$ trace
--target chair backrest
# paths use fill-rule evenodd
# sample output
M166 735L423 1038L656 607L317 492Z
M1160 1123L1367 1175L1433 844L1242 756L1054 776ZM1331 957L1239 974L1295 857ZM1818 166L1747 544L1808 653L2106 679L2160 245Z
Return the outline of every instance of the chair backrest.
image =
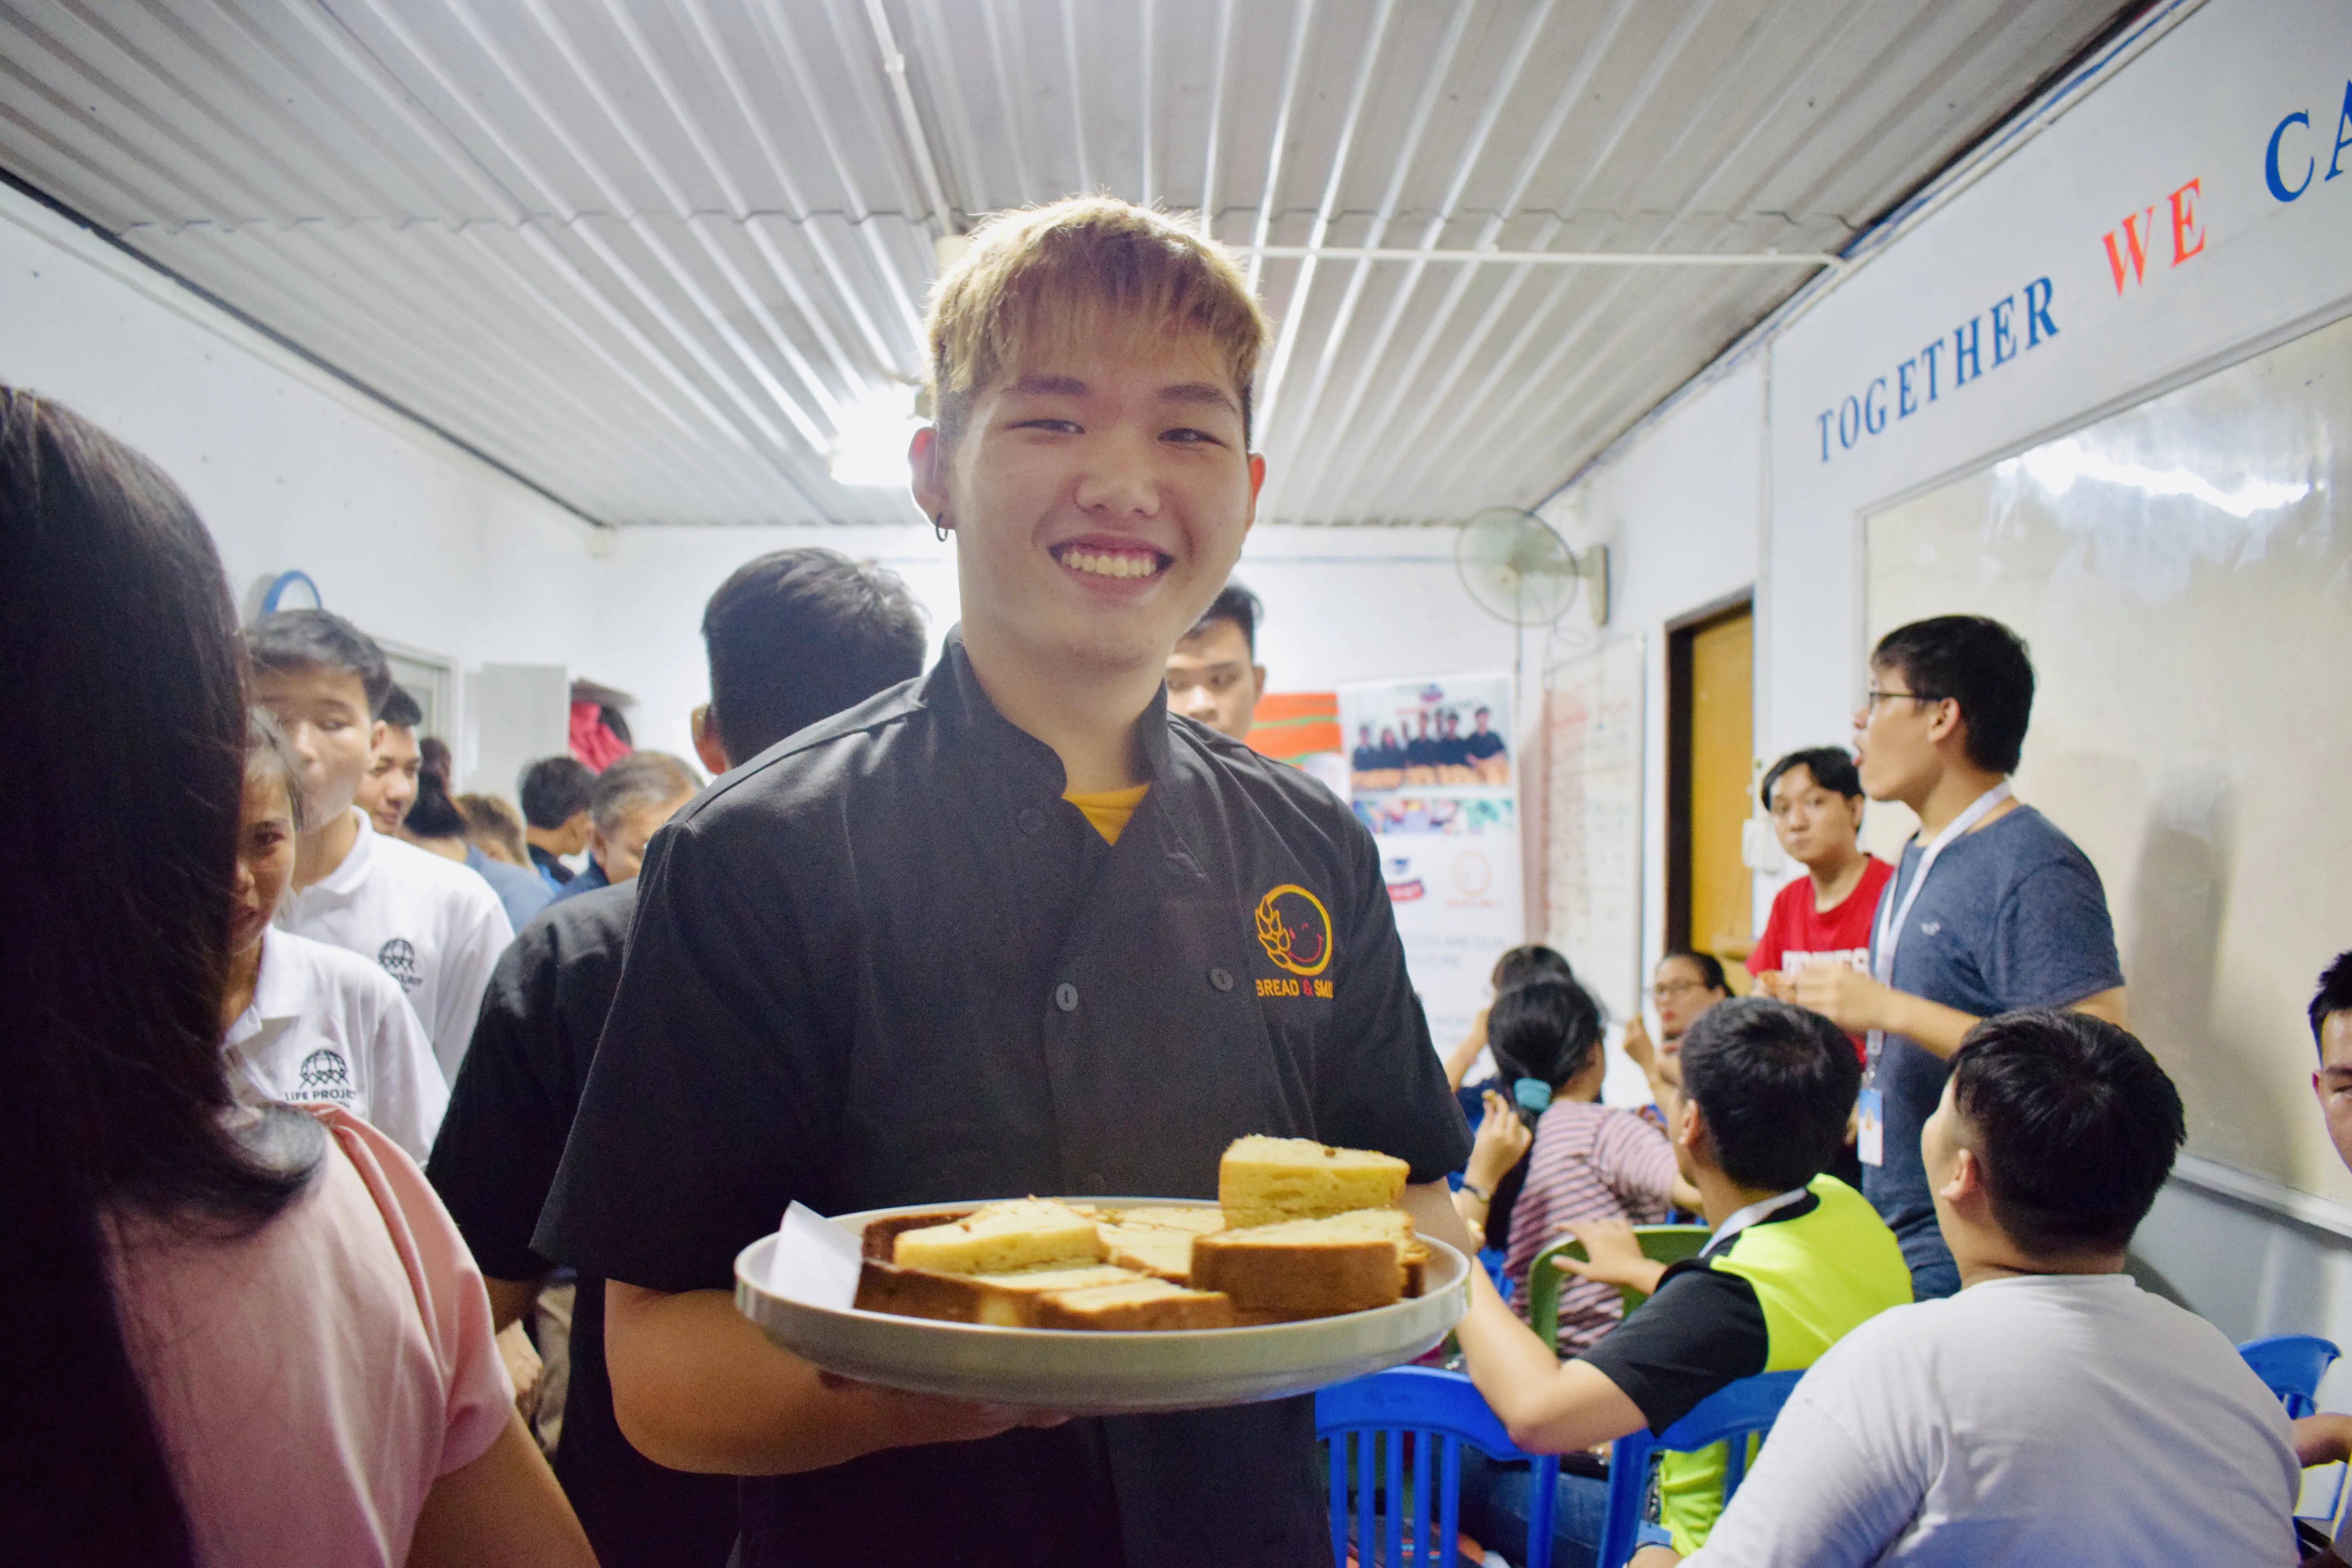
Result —
M2315 1413L2317 1387L2328 1368L2340 1354L2337 1345L2315 1335L2290 1334L2254 1339L2237 1347L2242 1358L2284 1405L2290 1417L2299 1418Z
M1749 1455L1746 1436L1768 1434L1803 1373L1794 1371L1765 1373L1732 1383L1704 1400L1654 1439L1645 1427L1616 1441L1612 1447L1607 1506L1597 1568L1622 1568L1633 1552L1636 1529L1643 1513L1653 1461L1657 1452L1691 1453L1720 1442L1727 1445L1723 1493L1727 1503L1744 1479Z
M1581 1261L1587 1257L1581 1245L1571 1237L1552 1244L1539 1251L1531 1264L1528 1281L1530 1326L1547 1345L1557 1344L1559 1296L1564 1281L1564 1273L1553 1261L1563 1255ZM1655 1225L1633 1227L1645 1258L1668 1264L1698 1256L1712 1233L1704 1225ZM1620 1288L1627 1314L1646 1299L1645 1293L1630 1288Z
M1315 1395L1318 1436L1330 1442L1330 1512L1335 1568L1345 1568L1349 1537L1349 1480L1352 1470L1356 1481L1355 1531L1360 1568L1454 1567L1457 1549L1461 1446L1465 1443L1498 1460L1531 1459L1534 1468L1528 1568L1549 1568L1558 1457L1523 1454L1466 1375L1437 1369L1410 1366L1392 1368L1321 1390ZM1408 1519L1403 1437L1412 1436L1412 1472ZM1355 1438L1353 1464L1348 1454L1349 1436Z

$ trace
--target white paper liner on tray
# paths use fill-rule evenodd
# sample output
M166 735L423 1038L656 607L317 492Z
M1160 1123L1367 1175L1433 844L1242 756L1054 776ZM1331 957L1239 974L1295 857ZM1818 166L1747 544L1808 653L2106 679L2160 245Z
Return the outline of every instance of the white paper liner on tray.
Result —
M738 1308L785 1351L845 1377L944 1396L1087 1415L1201 1408L1295 1395L1412 1359L1439 1343L1466 1309L1468 1260L1433 1237L1425 1293L1387 1307L1293 1323L1228 1329L1125 1332L1000 1328L857 1310L853 1305L866 1222L967 1206L935 1203L824 1218L794 1203L778 1233L747 1247L736 1263ZM1082 1201L1093 1207L1212 1206L1192 1199L1090 1197Z

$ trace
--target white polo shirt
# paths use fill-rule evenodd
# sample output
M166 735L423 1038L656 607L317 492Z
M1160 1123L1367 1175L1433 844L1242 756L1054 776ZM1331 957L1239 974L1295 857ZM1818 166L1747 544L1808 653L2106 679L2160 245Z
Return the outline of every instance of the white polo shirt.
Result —
M1847 1334L1807 1373L1691 1568L1801 1564L1808 1568L2034 1568L2055 1563L2189 1563L2288 1567L2299 1560L2290 1520L2302 1477L2284 1408L2214 1326L2116 1274L2006 1278L1969 1286L1952 1298L1890 1309Z
M318 884L285 895L275 921L279 929L344 949L374 963L397 983L425 1031L446 1080L454 1083L496 961L513 931L497 893L467 867L374 832L364 813L353 810L359 832L341 864Z
M423 1164L447 1106L448 1089L421 1025L392 978L351 952L282 931L266 929L253 1002L230 1026L223 1043L234 1073L262 1097L287 1101L333 1104L368 1121Z

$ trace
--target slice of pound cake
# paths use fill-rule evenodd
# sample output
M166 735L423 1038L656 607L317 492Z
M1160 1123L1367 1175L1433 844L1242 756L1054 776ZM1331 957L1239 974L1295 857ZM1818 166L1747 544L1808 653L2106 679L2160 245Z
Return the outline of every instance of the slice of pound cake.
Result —
M1396 1206L1402 1198L1410 1170L1405 1161L1373 1152L1333 1148L1307 1140L1254 1135L1237 1139L1226 1149L1219 1166L1219 1196L1227 1226L1237 1228L1324 1217L1348 1212Z
M1040 1328L1120 1331L1215 1329L1234 1327L1237 1319L1230 1299L1223 1293L1189 1289L1157 1278L1053 1292L1038 1300L1034 1325Z
M968 1275L896 1267L868 1261L863 1265L855 1304L858 1310L949 1321L1015 1328L1038 1326L1041 1304L1055 1293L1150 1282L1144 1276L1124 1268L1100 1265L1059 1267Z
M1093 1264L1103 1260L1107 1253L1095 1219L1058 1202L1033 1198L988 1205L948 1224L901 1231L894 1239L891 1261L899 1267L964 1275L993 1273L1053 1265Z
M1238 1314L1261 1321L1326 1316L1389 1305L1417 1290L1427 1250L1413 1235L1409 1217L1397 1209L1374 1209L1219 1232L1196 1238L1192 1250L1192 1286L1229 1295Z

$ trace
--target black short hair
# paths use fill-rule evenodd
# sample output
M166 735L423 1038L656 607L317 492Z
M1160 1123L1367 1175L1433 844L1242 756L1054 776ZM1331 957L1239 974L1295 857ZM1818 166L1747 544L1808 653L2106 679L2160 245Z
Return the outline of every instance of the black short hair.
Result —
M1717 1005L1699 1016L1684 1037L1681 1050L1683 1095L1699 1107L1710 1132L1717 1163L1729 1179L1744 1187L1783 1191L1805 1185L1822 1173L1842 1148L1860 1086L1860 1067L1848 1038L1823 1016L1779 1001L1748 996Z
M1804 767L1816 784L1850 800L1865 796L1856 764L1851 753L1840 747L1817 747L1792 752L1778 760L1764 776L1758 795L1764 810L1770 811L1774 787L1781 777L1794 768Z
M2315 1046L2326 1018L2335 1013L2352 1012L2352 950L2337 954L2322 974L2307 1009Z
M424 716L421 708L411 694L404 687L394 684L374 717L394 728L415 731L421 723Z
M320 608L273 612L258 619L244 633L247 658L256 670L289 672L305 668L320 668L357 677L363 688L371 719L380 718L394 685L388 663L377 644L341 616Z
M541 759L526 766L519 780L518 793L527 825L543 830L558 829L587 808L590 790L596 776L592 769L570 755L558 755Z
M464 838L467 830L465 817L447 792L446 785L439 774L429 768L421 768L416 782L415 797L401 823L402 827L413 837L439 839Z
M2145 1047L2130 1033L2100 1018L2071 1011L2023 1011L1997 1016L1972 1027L1951 1059L1952 1091L1964 1141L1982 1163L1993 1218L2009 1238L2031 1256L2047 1257L2124 1248L2165 1183L2186 1135L2183 1104L2174 1084Z
M1677 947L1665 952L1659 962L1661 966L1670 961L1684 960L1698 967L1707 989L1727 993L1729 989L1723 963L1715 954Z
M1576 978L1569 959L1556 950L1542 944L1527 944L1508 949L1498 957L1490 973L1490 984L1497 994L1535 978L1548 976L1573 982Z
M665 752L640 750L614 761L595 780L588 795L588 806L593 825L602 832L614 832L630 813L649 806L662 805L701 789L702 780L687 763Z
M1263 616L1263 604L1257 596L1237 579L1230 579L1209 606L1184 636L1187 639L1203 635L1218 621L1231 621L1239 627L1254 659L1255 628Z
M1496 998L1488 1013L1487 1040L1505 1082L1530 1077L1554 1088L1582 1071L1601 1042L1603 1029L1599 1009L1590 994L1573 981L1546 973L1505 990Z
M743 763L791 734L920 674L925 639L922 613L901 578L880 565L853 561L832 550L812 547L773 552L739 566L709 598L702 623L710 678L712 721L730 761Z
M1913 694L1927 699L1958 700L1966 724L1965 752L1970 763L1988 772L2005 774L2016 770L2029 725L2036 680L2026 643L2000 621L1979 616L1945 616L1914 622L1889 632L1879 641L1870 659L1874 668L1900 672Z

